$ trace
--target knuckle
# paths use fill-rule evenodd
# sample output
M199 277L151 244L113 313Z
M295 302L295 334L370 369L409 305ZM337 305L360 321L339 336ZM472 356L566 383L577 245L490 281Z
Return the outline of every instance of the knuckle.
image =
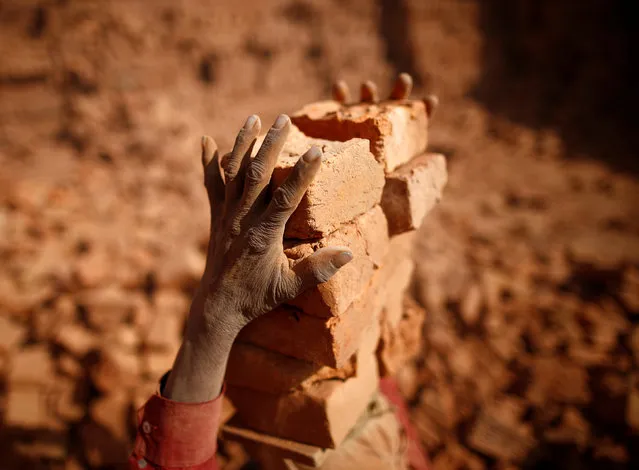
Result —
M277 291L276 298L279 302L277 303L286 302L296 297L299 291L300 286L294 280L282 275L281 277L281 281L278 286Z
M332 277L332 270L327 268L327 267L324 263L320 263L314 262L316 263L311 263L310 268L310 273L315 282L319 284L326 282Z
M225 168L224 166L224 172L225 180L228 181L232 180L235 176L235 173L232 169L228 163Z
M268 152L273 146L276 141L277 141L279 133L278 131L274 129L270 129L266 135L264 139L260 148L261 153L262 152Z
M279 210L289 210L293 208L294 204L294 196L291 190L281 186L274 191L272 200L275 208Z
M263 165L259 162L253 161L247 171L246 175L246 179L249 184L254 184L258 183L262 180L264 171Z
M247 239L248 245L252 250L256 252L260 252L265 250L267 246L266 235L265 237L264 231L256 227L252 227L247 230Z
M239 220L235 219L232 223L229 229L229 233L231 237L238 237L241 232L241 225Z

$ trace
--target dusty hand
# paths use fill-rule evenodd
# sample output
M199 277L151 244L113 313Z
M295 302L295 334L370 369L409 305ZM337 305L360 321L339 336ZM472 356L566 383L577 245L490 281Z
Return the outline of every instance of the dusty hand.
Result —
M283 235L286 222L296 208L321 165L321 150L314 146L301 157L284 183L273 191L271 184L271 176L290 129L290 119L285 115L280 115L268 133L255 157L250 157L261 127L258 116L250 116L238 134L233 150L221 160L214 141L209 137L203 137L203 160L206 186L211 208L211 234L206 267L201 290L208 304L225 305L225 321L237 321L240 327L283 302L291 300L307 288L326 281L342 266L352 259L350 249L342 247L324 248L295 264L290 263L283 251ZM205 315L217 309L205 308Z
M252 320L300 294L303 290L327 280L353 258L349 248L339 247L324 248L295 263L289 261L283 251L283 235L286 222L299 203L321 165L321 151L316 147L311 148L301 157L284 183L274 191L271 184L271 176L291 126L289 118L281 114L269 131L254 159L252 154L261 126L258 116L250 116L238 134L232 151L221 159L215 143L209 136L202 139L202 158L205 182L211 209L211 231L205 272L191 307L184 339L163 393L168 398L179 401L200 402L208 400L219 394L232 344L242 327Z
M391 100L404 100L408 99L413 87L413 79L408 73L402 73L397 78L388 99ZM379 92L376 84L370 80L368 80L361 84L360 95L360 103L375 103L379 102ZM332 92L334 100L339 102L344 105L349 105L351 102L351 94L348 86L344 81L340 80L333 84ZM424 100L429 118L432 117L438 105L438 98L434 95L427 95Z

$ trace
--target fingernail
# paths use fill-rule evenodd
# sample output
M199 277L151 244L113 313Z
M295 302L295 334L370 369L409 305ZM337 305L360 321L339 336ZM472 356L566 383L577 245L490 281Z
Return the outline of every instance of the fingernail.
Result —
M348 251L344 251L335 256L334 261L334 265L338 268L339 268L350 262L353 258L353 254L352 253Z
M307 163L311 163L319 159L322 155L322 153L318 146L313 145L303 156L303 160Z
M274 123L272 127L278 130L283 128L287 122L288 120L288 116L284 114L280 114Z
M252 115L248 117L245 123L243 128L246 130L249 130L253 128L257 122L257 117L256 115Z

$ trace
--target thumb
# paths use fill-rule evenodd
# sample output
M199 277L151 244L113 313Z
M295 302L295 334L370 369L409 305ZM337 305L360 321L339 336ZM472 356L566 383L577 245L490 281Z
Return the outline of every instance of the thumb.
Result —
M321 249L310 255L292 267L292 269L298 279L297 285L299 290L295 295L297 296L309 288L328 281L339 269L348 263L353 259L353 255L349 248L343 247L327 247Z

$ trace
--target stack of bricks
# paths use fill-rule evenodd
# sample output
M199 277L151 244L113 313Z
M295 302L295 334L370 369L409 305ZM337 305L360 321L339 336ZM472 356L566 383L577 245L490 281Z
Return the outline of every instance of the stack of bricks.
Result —
M236 415L223 429L226 438L239 440L265 468L289 468L293 465L319 466L326 457L349 438L349 433L366 419L368 409L376 403L380 377L397 373L403 364L419 353L425 311L408 295L414 264L411 254L415 232L426 215L439 199L447 178L445 158L440 154L426 153L428 118L426 106L422 101L402 101L344 106L332 101L310 104L292 116L293 128L274 172L275 184L281 184L298 158L312 145L319 145L324 154L322 167L298 208L289 220L285 233L285 254L294 261L324 246L341 245L351 248L354 258L330 280L253 322L243 330L231 354L226 379L228 396L236 409Z

